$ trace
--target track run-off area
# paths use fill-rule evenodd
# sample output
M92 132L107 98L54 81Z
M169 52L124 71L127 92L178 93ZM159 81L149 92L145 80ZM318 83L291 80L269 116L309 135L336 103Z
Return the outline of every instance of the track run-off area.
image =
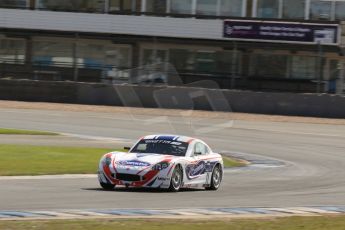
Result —
M141 113L133 112L139 110L91 110L89 106L69 110L65 108L59 109L58 105L51 104L41 108L0 106L0 127L21 129L50 131L68 134L72 138L89 139L92 146L92 140L100 146L100 140L115 148L123 145L127 145L144 135L158 133L168 133L195 136L204 140L216 151L242 156L251 159L264 159L281 164L259 167L249 167L241 169L232 169L226 172L221 187L218 191L184 190L178 193L169 193L164 191L120 188L113 191L102 191L95 176L70 176L11 178L6 177L0 178L0 210L12 211L67 210L118 210L129 209L152 210L160 209L164 210L173 209L184 210L193 209L217 211L216 209L225 208L231 210L253 208L320 207L345 207L345 122L337 122L325 120L321 122L306 122L306 118L289 121L277 121L273 119L236 119L210 112L202 112L202 116L186 111L170 112L156 110L152 115L149 110ZM94 162L96 172L98 162ZM20 145L24 140L17 140ZM329 212L336 209L328 208ZM65 142L70 145L74 143Z

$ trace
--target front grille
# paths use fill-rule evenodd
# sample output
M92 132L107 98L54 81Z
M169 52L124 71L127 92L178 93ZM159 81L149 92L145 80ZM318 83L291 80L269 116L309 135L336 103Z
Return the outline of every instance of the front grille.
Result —
M115 176L116 179L126 181L141 181L145 179L143 178L142 177L138 175L130 174L116 173Z

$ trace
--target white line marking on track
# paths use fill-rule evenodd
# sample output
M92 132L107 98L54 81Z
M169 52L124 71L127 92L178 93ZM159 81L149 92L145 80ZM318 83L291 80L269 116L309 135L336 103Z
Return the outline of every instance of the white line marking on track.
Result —
M75 214L70 214L61 212L49 211L34 211L30 213L41 215L60 217L74 217L79 216L81 215Z
M237 127L231 127L234 129L249 130L258 131L269 132L281 134L285 134L302 135L314 136L329 137L344 137L344 135L331 134L319 133L300 132L288 131L282 131L269 129L255 128Z
M114 138L98 136L86 135L77 134L67 133L60 133L63 135L67 136L80 138L85 139L97 140L106 141L114 142L129 143L133 143L134 141L134 140L122 138Z
M328 211L316 208L301 207L297 207L292 209L306 212L309 212L323 214L338 214L339 212L332 211Z
M88 211L78 210L72 210L68 211L69 210L62 212L64 213L73 215L84 216L112 216L109 214L100 213Z
M337 212L333 211L329 211L329 209L336 209L345 210L345 207L329 207L320 207L316 208L312 207L280 208L206 208L184 209L120 209L98 210L79 210L71 209L73 210L50 211L12 211L0 211L0 220L9 219L7 220L34 219L58 219L81 218L95 218L99 217L112 218L115 216L119 218L137 217L144 218L164 218L168 217L185 218L195 218L204 217L209 218L217 217L230 217L234 218L239 217L255 217L287 216L295 216L316 215L316 216L328 214L345 214L345 211L341 211Z
M267 210L271 211L280 212L286 213L297 214L309 214L309 212L308 211L304 211L298 210L294 208L268 208Z

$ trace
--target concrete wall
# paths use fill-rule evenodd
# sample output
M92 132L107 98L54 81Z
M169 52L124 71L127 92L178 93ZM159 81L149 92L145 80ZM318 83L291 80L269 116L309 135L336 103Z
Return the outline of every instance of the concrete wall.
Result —
M0 99L9 100L35 101L69 103L105 105L144 107L157 108L155 107L170 108L193 109L253 113L306 116L338 118L345 118L345 97L336 95L299 94L285 93L275 93L205 89L189 87L142 86L120 85L109 85L93 83L56 82L42 81L17 80L0 80Z

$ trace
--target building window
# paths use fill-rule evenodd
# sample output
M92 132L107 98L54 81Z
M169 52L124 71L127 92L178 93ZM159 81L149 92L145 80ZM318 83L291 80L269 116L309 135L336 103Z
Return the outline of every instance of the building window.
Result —
M109 10L110 12L119 11L123 9L123 1L121 0L110 0L109 3Z
M110 70L114 68L129 68L131 64L131 50L130 46L120 45L113 44L107 41L98 41L80 40L75 44L75 41L66 39L67 40L43 39L35 39L33 43L33 61L35 65L46 66L52 66L71 67L74 63L74 50L76 50L76 61L80 68L97 69L103 69ZM74 48L76 44L76 48Z
M294 56L292 57L291 68L291 74L290 78L297 79L315 79L317 75L316 72L316 64L317 62L316 57L304 56Z
M127 12L140 12L141 10L141 0L110 0L109 3L109 11L112 12L124 11Z
M117 11L121 11L123 8L123 4L125 3L121 0L110 0L109 3L109 11L112 12Z
M153 50L155 49L144 49L143 53L142 64L145 65L149 65L162 63L167 61L167 50L159 49Z
M329 63L329 75L328 80L334 80L338 79L339 75L340 75L340 71L339 66L340 62L337 60L330 60Z
M213 70L214 70L214 52L210 52L204 51L199 52L194 50L180 49L171 49L170 51L170 55L169 59L172 64L178 71L187 72L209 72Z
M138 71L132 77L133 82L139 83L144 82L148 83L151 82L161 83L165 83L171 80L171 77L176 79L177 73L173 66L170 66L167 61L168 53L168 49L147 48L142 49L141 63L141 67L137 69Z
M79 66L83 68L94 69L102 69L111 70L115 68L117 69L130 68L130 47L124 46L120 46L113 44L107 43L107 41L102 42L98 42L88 41L87 40L78 42L77 47L77 54L78 62Z
M216 72L224 74L230 74L237 75L241 74L240 72L241 60L242 56L241 52L237 51L218 51L216 54Z
M192 0L171 0L171 5L170 10L172 14L192 14Z
M43 9L57 11L67 11L88 12L104 12L105 5L105 1L103 0L58 0L60 1L52 0L39 0L38 8Z
M190 71L194 70L194 54L188 50L184 49L171 49L169 53L169 60L175 68L179 71Z
M335 13L335 19L338 20L345 20L345 2L336 2Z
M130 45L121 45L113 44L108 41L102 41L82 40L77 43L77 51L76 55L77 57L78 67L81 68L92 71L102 71L102 77L116 79L128 79L130 74L128 70L131 66L131 54L132 50Z
M305 1L307 0L284 0L283 5L283 18L290 19L304 19L305 17Z
M43 40L33 40L33 56L32 60L34 65L43 66L73 66L73 41L65 41Z
M10 39L4 38L6 39L0 39L0 63L12 63L17 64L17 63L21 64L24 63L25 57L25 40L23 39Z
M146 11L152 13L164 14L167 13L167 0L147 0L146 3Z
M201 50L197 49L184 49L169 49L169 61L178 71L183 72L203 73L214 74L223 74L227 75L234 74L240 74L240 60L242 56L240 52L228 51L217 51L210 49Z
M323 1L319 0L311 0L310 15L310 19L315 20L330 20L331 18L331 6L332 2Z
M102 44L81 42L77 42L77 54L78 62L79 66L83 68L96 69L101 69L106 64L105 62L105 58L104 51L105 53L104 47Z
M279 14L279 0L258 0L257 5L257 17L262 18L278 18Z
M5 8L26 8L27 6L27 0L0 0L0 7Z
M238 17L243 16L242 14L242 10L244 2L243 0L222 0L221 3L220 15L223 16L233 16Z
M196 14L201 15L217 15L217 8L218 0L197 0L197 3Z
M278 55L258 54L254 54L252 57L251 74L249 74L253 77L260 78L266 78L279 79L286 78L287 76L288 60L288 56L284 55Z
M194 67L195 71L202 73L214 73L220 71L216 69L216 52L212 51L197 51L195 54L195 65Z

